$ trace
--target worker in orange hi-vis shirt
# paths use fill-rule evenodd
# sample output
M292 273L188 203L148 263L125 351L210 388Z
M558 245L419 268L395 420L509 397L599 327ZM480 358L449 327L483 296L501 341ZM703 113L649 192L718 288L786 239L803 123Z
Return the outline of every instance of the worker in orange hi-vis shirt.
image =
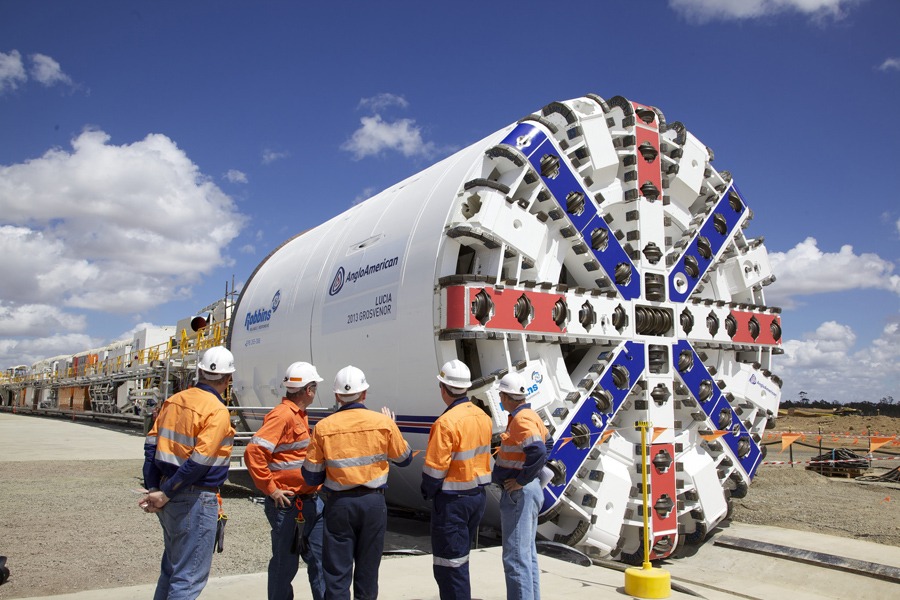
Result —
M145 460L143 470L146 492L138 502L143 511L157 514L163 530L164 548L155 598L174 598L190 600L200 595L208 580L219 527L219 505L217 494L228 475L234 432L223 397L230 384L235 367L233 354L221 345L206 350L198 362L198 380L195 386L175 394L166 400L145 441Z
M326 595L329 600L349 600L352 583L354 600L374 600L378 593L378 576L386 526L386 507L384 495L389 471L389 460L402 467L411 463L412 455L409 445L402 437L390 411L384 407L380 413L366 409L364 403L369 385L362 370L349 365L336 373L334 391L339 409L316 425L302 470L304 478L309 485L323 484L325 530L324 534L323 555Z
M552 440L541 418L526 401L528 390L527 384L521 374L510 372L500 380L498 389L502 406L509 413L507 431L501 435L501 444L492 474L492 482L501 486L500 512L501 522L502 552L508 599L523 600L540 600L540 573L537 560L536 539L539 512L544 501L540 475L546 461L548 446L552 445Z
M322 380L314 366L306 362L295 362L288 367L283 384L287 392L281 403L270 411L246 448L244 457L248 470L258 489L266 495L264 510L271 527L272 556L268 568L268 600L293 600L292 582L299 568L299 557L307 564L307 574L314 600L323 600L325 592L322 564L323 504L317 493L319 487L307 485L300 470L307 454L310 437L306 410L316 397L317 386Z
M477 534L477 530L485 510L486 501L485 486L491 482L490 451L492 423L485 411L470 402L466 394L472 383L470 370L462 361L455 359L444 364L438 375L441 397L447 409L435 420L430 432L422 478L421 490L426 500L433 500L431 519L431 534L434 576L439 588L441 600L467 600L471 598L471 588L469 574L469 553Z

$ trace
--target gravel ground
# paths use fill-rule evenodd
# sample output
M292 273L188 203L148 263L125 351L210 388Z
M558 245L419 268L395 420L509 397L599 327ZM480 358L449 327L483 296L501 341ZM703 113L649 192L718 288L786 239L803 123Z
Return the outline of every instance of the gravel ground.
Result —
M865 540L900 547L900 483L873 483L838 477L826 477L805 469L803 465L763 465L758 471L746 497L734 500L733 520L740 522L802 530ZM802 461L819 455L817 436L821 432L823 453L832 448L846 448L863 457L868 451L868 440L854 438L858 435L900 436L900 419L888 417L826 416L817 417L780 416L772 432L808 432L804 443L814 446L796 446L793 460ZM900 466L900 460L873 461L873 469L866 475L881 475ZM781 452L780 442L769 445L768 461L788 461L789 451ZM900 448L889 444L874 454L877 458L900 454Z
M156 580L163 548L161 532L157 517L145 513L136 506L138 495L130 491L141 486L141 460L116 461L26 462L0 462L0 532L0 553L9 556L10 581L0 589L0 597L11 598L67 593L81 590L151 583ZM265 571L269 550L268 525L261 506L249 501L250 494L240 488L228 487L223 495L228 522L224 552L214 558L212 576Z
M138 495L130 491L141 486L141 460L0 463L0 553L8 556L12 577L0 590L0 597L10 599L155 582L162 549L161 531L156 517L144 513L135 506ZM734 500L734 521L806 530L900 546L900 484L867 484L848 479L825 478L801 467L762 466L746 498ZM228 521L225 551L214 558L212 576L220 576L265 571L269 555L268 526L261 506L249 500L255 495L242 488L228 486L223 494ZM427 536L427 524L400 519L390 529L402 532L427 551L422 536ZM818 422L802 420L799 425L780 418L777 430L818 431ZM881 435L900 434L900 419L877 423ZM834 432L846 432L849 425L864 433L865 422L851 423L843 416ZM782 460L778 446L770 447L769 460ZM887 461L875 473L883 473L900 463ZM822 549L837 553L840 549Z

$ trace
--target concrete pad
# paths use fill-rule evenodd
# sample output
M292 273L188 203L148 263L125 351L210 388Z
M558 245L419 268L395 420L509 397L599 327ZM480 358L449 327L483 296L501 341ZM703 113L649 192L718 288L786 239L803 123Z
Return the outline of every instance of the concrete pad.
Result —
M130 433L110 426L60 419L14 414L0 411L0 461L87 460L142 459L144 436L138 432Z
M900 566L900 548L891 546L815 533L739 523L732 523L715 531L712 539L696 548L692 556L674 560L663 561L662 567L670 572L673 580L695 589L706 596L709 589L731 589L742 598L781 598L789 595L792 600L816 600L827 599L882 600L899 595L900 588L897 584L874 578L714 545L716 536L724 535L827 553L896 567Z
M622 589L624 585L624 573L598 567L582 567L541 555L539 562L542 573L541 579L542 597L551 600L558 598L600 598L627 597ZM379 580L379 597L388 600L439 600L438 590L432 575L432 556L426 555L406 557L385 557L381 564ZM506 594L500 547L473 551L470 558L470 572L472 580L473 600L505 600ZM242 600L266 597L266 574L256 574L225 577L211 579L199 598L208 600ZM155 586L145 585L124 588L88 591L70 594L34 598L30 600L143 600L152 596ZM295 595L300 598L309 596L305 571L301 569L294 581ZM686 593L676 591L669 597L673 600L688 600L697 597ZM733 596L725 594L705 593L704 597L713 600L723 600Z

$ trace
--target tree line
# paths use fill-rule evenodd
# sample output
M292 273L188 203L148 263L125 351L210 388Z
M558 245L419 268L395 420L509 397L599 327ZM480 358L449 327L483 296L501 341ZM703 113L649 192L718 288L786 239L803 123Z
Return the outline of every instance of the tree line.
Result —
M798 408L828 409L837 412L843 409L855 409L865 416L883 416L900 417L900 403L896 402L893 396L884 396L878 402L866 401L857 401L841 402L810 399L808 392L800 391L796 400L783 400L780 405L781 409Z

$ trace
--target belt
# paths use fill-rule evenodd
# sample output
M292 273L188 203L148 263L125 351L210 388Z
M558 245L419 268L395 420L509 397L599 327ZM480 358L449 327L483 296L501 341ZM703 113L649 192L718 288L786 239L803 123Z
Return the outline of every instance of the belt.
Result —
M294 498L298 498L302 501L308 500L315 499L319 496L317 492L313 492L313 493L298 495L294 495Z
M195 485L190 486L182 489L179 491L195 491L204 492L219 493L219 488L215 487Z
M450 491L446 490L441 490L437 493L447 496L451 497L466 496L476 496L485 494L485 485L480 485L476 487L466 490L454 490Z
M384 488L370 488L363 486L356 487L345 490L325 490L329 496L359 496L376 493L384 495Z
M219 488L217 487L206 486L196 485L191 485L191 486L179 488L175 490L176 492L187 491L209 492L214 493L219 493ZM164 484L170 477L163 476L161 478L160 485Z

